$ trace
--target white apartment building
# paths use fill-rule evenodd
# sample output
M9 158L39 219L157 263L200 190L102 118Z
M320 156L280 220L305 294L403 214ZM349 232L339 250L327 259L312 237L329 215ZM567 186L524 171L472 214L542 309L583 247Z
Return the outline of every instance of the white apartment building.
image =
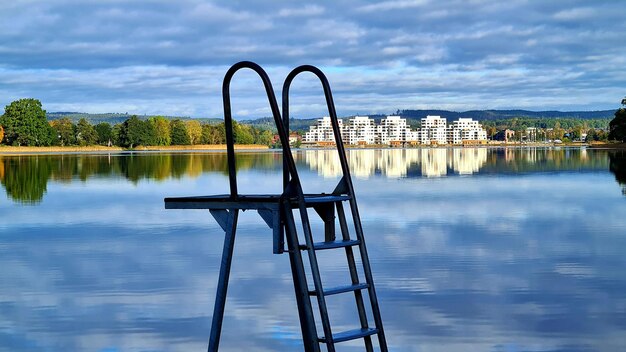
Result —
M344 126L342 120L338 120L343 143L350 144L374 144L401 145L407 143L418 144L462 144L466 141L481 141L487 139L486 132L480 123L469 118L461 118L448 125L446 118L431 115L421 119L422 128L417 130L411 130L407 124L407 120L398 116L388 116L381 120L380 124L376 125L375 121L367 116L355 116L350 118ZM316 124L310 127L310 131L306 132L303 139L304 143L335 143L330 117L324 117L317 120Z
M405 132L405 141L412 144L416 144L420 142L420 137L421 133L419 129L414 131L409 128L407 128Z
M311 126L309 131L305 133L303 138L303 142L309 143L322 142L335 142L334 135L332 125L330 117L326 116L318 119L315 125ZM338 119L338 123L342 137L342 141L344 138L343 123L341 119Z
M447 143L452 144L462 144L461 130L459 129L455 129L453 125L450 125L447 129Z
M420 140L422 144L447 144L447 119L439 116L428 115L427 117L421 119Z
M406 133L407 127L406 119L402 118L399 116L387 116L386 118L382 119L380 123L377 127L378 136L378 143L381 144L404 143L406 140Z
M448 143L455 144L460 144L464 141L470 141L485 140L487 139L486 130L484 130L481 124L477 121L472 120L472 118L460 118L456 121L454 121L450 127Z
M376 137L376 125L374 120L366 116L356 116L349 119L347 123L344 127L343 139L344 143L353 144L371 144L375 143Z

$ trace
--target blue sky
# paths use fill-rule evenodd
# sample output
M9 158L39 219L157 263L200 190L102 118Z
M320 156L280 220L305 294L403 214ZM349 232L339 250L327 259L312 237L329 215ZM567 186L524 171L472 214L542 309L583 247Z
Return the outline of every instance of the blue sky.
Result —
M313 2L279 1L126 1L14 0L0 2L0 108L21 97L39 98L47 111L116 112L214 117L222 117L221 80L229 65L242 60L256 61L268 70L279 97L282 81L290 69L302 64L314 64L328 73L339 115L392 113L397 109L446 109L461 111L472 109L588 110L615 109L626 94L626 56L623 51L626 35L626 3L622 1L477 1L396 0L377 2L342 0ZM249 72L240 72L232 85L233 110L240 119L270 115L260 82ZM318 83L303 75L292 87L292 113L297 117L320 117L325 111Z

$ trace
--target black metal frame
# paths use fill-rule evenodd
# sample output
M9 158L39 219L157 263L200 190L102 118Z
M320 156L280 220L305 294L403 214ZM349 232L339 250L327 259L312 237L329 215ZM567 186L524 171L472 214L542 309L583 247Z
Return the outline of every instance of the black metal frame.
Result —
M271 82L266 72L258 64L248 61L242 61L232 66L225 75L222 88L230 191L228 195L165 198L165 209L208 209L225 232L225 237L208 350L214 352L218 350L232 260L239 210L255 209L274 232L274 253L283 253L286 238L305 351L310 352L320 352L319 342L325 343L329 352L335 352L334 343L359 338L364 338L366 350L373 351L371 335L377 334L381 351L386 352L387 348L378 304L354 192L328 78L318 68L308 65L299 66L288 74L283 86L282 98L283 116L281 116ZM283 151L283 192L279 195L239 195L237 187L234 135L230 95L230 84L236 72L243 68L251 69L259 75L265 88ZM341 180L330 194L304 195L289 142L289 90L292 82L301 72L310 72L317 76L322 85L333 127L333 131L343 173ZM354 292L361 325L360 329L336 334L332 333L325 300L325 295ZM348 286L328 289L323 288L315 251L336 248L345 248L352 283ZM325 242L314 243L307 208L314 208L323 220L325 227ZM318 337L310 297L316 295L324 333L324 337ZM361 290L367 289L374 317L375 328L369 328ZM351 240L343 207L343 201L349 201L357 239ZM307 250L315 290L309 290L301 250ZM363 266L366 282L360 283L352 247L358 245ZM300 246L293 213L297 208L300 215L302 228L306 244ZM342 241L335 241L335 211L338 217L342 236Z
M367 252L365 241L351 176L339 125L333 97L328 79L320 69L311 65L302 65L292 70L285 79L282 92L283 123L288 133L289 119L289 99L290 87L294 79L300 74L306 72L314 74L319 80L322 86L333 130L337 150L343 175L332 193L336 195L344 194L348 196L357 239L360 243L359 248L364 272L368 286L368 290L381 350L386 352L387 346L381 316ZM360 290L354 290L355 298L362 328L367 330L368 324L362 296ZM351 247L345 247L352 281L354 285L358 284L358 276L355 262ZM350 240L342 203L336 203L341 227L342 237L344 241ZM326 336L331 336L329 323L322 312L322 320ZM318 295L318 304L321 310L325 310L326 305L323 301L323 295ZM372 348L370 336L365 336L366 349L371 352ZM316 258L314 248L309 245L309 258ZM326 241L334 240L334 235L330 239L327 232ZM330 340L329 351L335 349ZM317 269L317 263L312 262L311 266ZM283 179L287 179L288 175L285 171ZM318 274L313 273L314 281ZM322 291L320 282L320 291Z

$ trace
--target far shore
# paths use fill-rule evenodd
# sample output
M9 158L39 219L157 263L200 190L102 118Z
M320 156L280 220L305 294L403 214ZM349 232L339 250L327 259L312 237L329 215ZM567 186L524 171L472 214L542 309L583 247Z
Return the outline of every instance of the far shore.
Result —
M589 147L595 149L626 149L626 143L594 143L589 146Z
M0 146L0 154L28 154L51 153L96 153L119 152L139 152L144 151L157 152L161 151L165 152L170 151L226 151L226 144L218 145L187 145L165 146L140 146L132 149L119 147L95 146L69 146L31 147L5 146ZM244 145L235 145L235 150L268 150L269 146L261 145L248 144Z

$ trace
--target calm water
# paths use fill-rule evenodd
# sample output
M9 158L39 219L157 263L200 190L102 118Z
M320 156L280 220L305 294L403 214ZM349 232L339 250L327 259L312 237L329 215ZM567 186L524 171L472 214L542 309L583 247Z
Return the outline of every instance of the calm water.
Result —
M350 151L349 155L388 340L391 351L623 351L626 347L626 153L572 149L438 149ZM163 210L163 197L227 193L226 159L224 154L149 154L0 156L0 351L206 351L222 243L221 229L205 211ZM271 232L254 212L243 213L240 217L221 351L301 351L300 333L287 255L272 255ZM238 166L240 193L275 193L281 189L281 155L267 152L240 154ZM330 191L337 180L338 165L332 151L305 151L296 155L306 192ZM331 321L336 331L355 327L358 320L350 297L330 299ZM343 258L323 259L327 282L348 282ZM361 351L359 343L341 345L340 351Z

